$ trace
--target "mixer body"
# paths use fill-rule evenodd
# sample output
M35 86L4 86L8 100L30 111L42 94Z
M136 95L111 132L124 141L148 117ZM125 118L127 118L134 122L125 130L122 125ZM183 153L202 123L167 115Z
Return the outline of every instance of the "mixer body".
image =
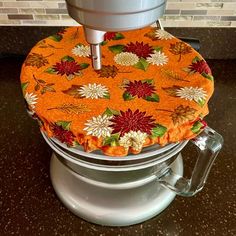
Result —
M149 25L153 23L158 19L164 14L165 6L165 0L128 0L86 0L66 0L68 12L71 17L78 22L84 26L91 29L103 31L123 31L135 29L142 28Z

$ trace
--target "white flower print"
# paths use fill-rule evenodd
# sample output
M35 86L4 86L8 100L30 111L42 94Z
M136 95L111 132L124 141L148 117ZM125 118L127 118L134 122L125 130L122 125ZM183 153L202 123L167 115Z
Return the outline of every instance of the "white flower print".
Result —
M86 127L84 129L87 133L87 135L91 135L95 136L99 138L101 137L105 138L106 137L110 137L111 133L113 129L110 127L109 126L113 123L109 120L113 117L111 116L104 115L100 115L96 117L92 117L92 119L91 120L87 120L87 124L86 122L85 125Z
M81 97L89 98L93 99L104 98L108 93L108 88L100 84L97 84L96 83L92 84L84 85L78 90Z
M117 64L125 66L131 66L137 64L139 60L139 58L136 54L129 52L122 52L118 54L114 57L114 60Z
M155 35L158 39L165 40L171 39L174 37L172 35L164 30L160 29L158 29L157 31L156 29Z
M35 107L35 104L37 104L37 101L36 101L38 98L36 94L26 92L25 97L25 99L27 103L31 108L32 109L36 108Z
M155 28L157 27L157 23L156 22L152 24L151 23L150 27Z
M80 57L89 57L91 54L90 48L91 47L82 45L79 45L75 46L72 50L72 54L73 54Z
M189 101L195 100L193 101L198 102L204 100L206 98L207 94L205 90L202 89L204 88L192 87L183 87L181 88L176 90L176 96L177 96L186 100L191 100Z
M154 52L156 53L149 55L151 56L147 58L147 62L153 65L159 65L157 66L161 65L161 66L165 64L167 64L168 60L168 57L163 53L159 51Z
M127 133L122 137L120 138L119 142L120 146L122 146L126 149L128 149L130 147L137 151L141 150L144 143L145 143L145 139L146 139L148 135L147 134L140 131L131 131Z

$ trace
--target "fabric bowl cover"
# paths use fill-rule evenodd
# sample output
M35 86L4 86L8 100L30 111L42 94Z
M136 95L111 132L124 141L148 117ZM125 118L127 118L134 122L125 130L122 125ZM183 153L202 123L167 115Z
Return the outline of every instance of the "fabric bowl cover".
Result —
M70 27L41 41L31 50L22 67L21 80L23 93L31 115L38 120L42 130L46 132L49 137L53 137L71 147L82 145L86 152L100 149L105 154L111 156L125 156L130 152L135 154L140 153L143 147L152 145L157 143L162 145L194 138L205 126L205 122L201 119L209 113L207 103L213 92L213 77L210 69L204 59L193 49L187 44L179 40L167 32L156 28L150 27L138 30L120 33L110 32L105 34L105 40L102 44L102 69L98 71L93 70L90 57L90 49L85 39L82 27Z

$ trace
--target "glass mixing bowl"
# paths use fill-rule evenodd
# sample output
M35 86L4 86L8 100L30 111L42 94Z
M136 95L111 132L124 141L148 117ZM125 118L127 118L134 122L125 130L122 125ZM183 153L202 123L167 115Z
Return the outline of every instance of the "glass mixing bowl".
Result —
M162 185L179 195L186 196L192 196L198 192L203 188L212 165L223 144L223 140L222 136L212 129L207 126L192 142L198 150L198 157L190 179L183 178L183 173L175 173L175 170L170 165L181 155L181 151L189 141L185 141L178 143L169 144L163 147L156 145L144 148L141 154L133 155L129 155L125 157L111 157L103 155L100 151L89 153L84 152L81 148L70 148L53 138L51 139L47 137L45 133L41 132L46 141L53 150L57 157L65 166L91 184L105 188L114 189L119 189L134 188L148 183L154 180L158 181Z

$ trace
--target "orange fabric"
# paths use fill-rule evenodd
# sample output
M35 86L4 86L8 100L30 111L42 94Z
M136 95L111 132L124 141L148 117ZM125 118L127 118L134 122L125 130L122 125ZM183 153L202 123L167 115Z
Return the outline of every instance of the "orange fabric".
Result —
M82 27L71 27L41 41L33 48L22 66L21 79L23 92L32 116L39 120L41 128L45 130L50 137L54 136L69 146L83 145L86 151L101 150L106 154L112 156L126 156L128 152L139 153L143 147L158 143L162 145L195 137L205 125L202 118L209 113L207 103L213 92L213 78L209 67L200 55L189 46L166 32L150 27L134 31L118 33L106 33L102 48L102 59L103 67L101 71L93 71L87 43L84 37ZM129 118L131 123L126 123Z

